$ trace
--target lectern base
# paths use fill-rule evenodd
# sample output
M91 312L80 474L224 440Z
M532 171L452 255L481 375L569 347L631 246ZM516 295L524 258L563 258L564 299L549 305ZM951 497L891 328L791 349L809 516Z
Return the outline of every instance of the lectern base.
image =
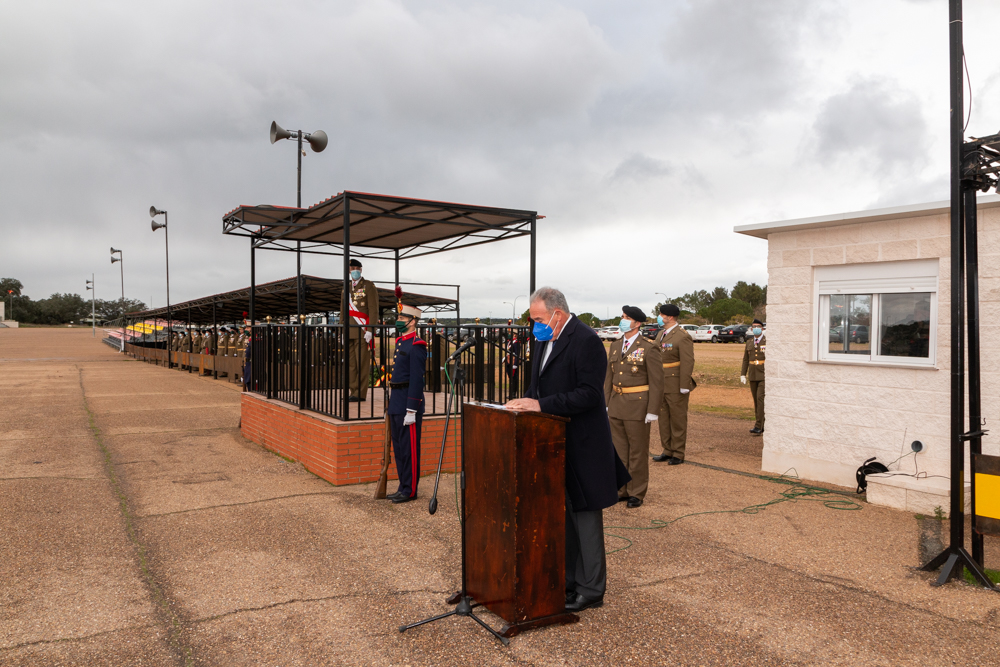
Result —
M507 638L512 637L524 631L549 625L564 624L569 624L578 622L579 618L577 615L569 612L562 613L538 618L515 623L508 623L503 626L497 634ZM462 591L458 591L446 599L447 604L454 604L459 603L463 597ZM480 603L476 603L472 606L481 606Z

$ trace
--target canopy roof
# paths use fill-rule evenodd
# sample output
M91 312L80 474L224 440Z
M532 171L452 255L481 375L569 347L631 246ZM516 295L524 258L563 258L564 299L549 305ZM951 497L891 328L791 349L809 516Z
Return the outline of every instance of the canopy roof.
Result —
M174 322L187 322L192 324L207 325L214 323L242 322L249 309L250 287L213 295L171 305L171 317ZM266 317L283 318L297 314L297 290L295 277L255 286L255 313L257 321ZM303 275L304 305L302 313L339 312L344 286L343 280ZM404 303L435 312L455 309L457 300L412 293L407 291L402 298ZM378 287L379 307L395 309L397 302L393 288ZM129 313L128 317L137 319L166 318L168 310L164 307L144 311Z
M542 217L534 211L496 208L357 192L344 191L309 208L281 207L265 205L239 207L223 216L223 233L254 238L254 247L268 247L272 249L341 255L348 244L352 256L391 259L414 257L518 237L531 235L532 222Z

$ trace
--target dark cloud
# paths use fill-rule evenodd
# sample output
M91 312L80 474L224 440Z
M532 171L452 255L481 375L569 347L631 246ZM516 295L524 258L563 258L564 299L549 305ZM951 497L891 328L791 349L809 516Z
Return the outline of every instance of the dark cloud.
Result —
M929 139L928 129L919 100L915 94L900 89L894 81L882 78L869 78L855 81L848 90L830 97L822 104L813 126L815 140L810 146L809 154L805 159L815 161L840 161L869 166L881 182L889 178L909 177L927 163Z

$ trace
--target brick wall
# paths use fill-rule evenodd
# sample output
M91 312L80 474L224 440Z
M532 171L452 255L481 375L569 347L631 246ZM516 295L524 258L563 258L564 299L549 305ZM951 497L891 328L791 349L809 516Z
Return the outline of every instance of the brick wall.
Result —
M242 393L241 398L241 429L244 437L284 457L301 463L311 472L335 485L342 485L372 482L378 479L382 457L385 425L383 421L358 421L344 422L249 393ZM421 438L421 475L433 474L436 470L445 421L444 417L428 417L423 420ZM457 469L456 439L462 421L451 419L442 470L450 473ZM394 460L389 467L389 479L396 479Z

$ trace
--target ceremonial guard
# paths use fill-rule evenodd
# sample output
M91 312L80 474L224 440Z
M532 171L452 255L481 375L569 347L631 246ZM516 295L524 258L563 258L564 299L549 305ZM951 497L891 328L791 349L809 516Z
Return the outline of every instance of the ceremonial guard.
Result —
M251 383L251 340L252 342L251 328L247 325L243 339L244 345L242 352L243 362L243 371L242 375L243 387L243 391L249 391Z
M387 412L390 420L391 438L399 483L398 491L386 497L394 503L408 502L417 498L417 490L420 474L420 438L424 405L424 377L427 354L427 343L417 336L416 328L421 312L418 308L400 303L395 326L397 333L390 383L391 392Z
M621 339L611 344L604 390L613 443L619 457L626 465L631 478L619 491L619 501L627 501L627 508L637 508L641 506L648 487L650 424L658 419L658 412L663 394L663 370L659 347L641 335L640 328L646 319L645 313L636 307L625 305L619 327L623 334Z
M345 320L345 324L350 324L348 353L349 359L349 401L354 402L366 401L370 381L371 365L371 351L373 347L373 330L370 326L378 323L378 292L374 283L362 278L362 265L360 261L353 259L349 262L350 268L351 285L350 289L351 301L349 305L349 319Z
M509 336L506 345L505 368L505 372L508 379L508 398L517 398L520 389L519 384L520 368L522 364L521 354L522 344L517 335L517 330L511 327L508 331Z
M681 311L675 304L665 304L660 307L658 322L663 328L654 341L660 352L663 371L663 390L659 413L659 430L662 453L653 457L653 461L666 461L670 466L683 463L685 456L689 395L696 385L692 377L694 365L694 350L693 341L689 334L676 323Z
M763 331L763 323L756 318L752 325L752 337L746 340L740 379L741 383L745 384L749 383L754 403L756 421L753 429L749 430L751 434L759 435L764 432L765 413L764 409L765 387L765 355L766 341Z

